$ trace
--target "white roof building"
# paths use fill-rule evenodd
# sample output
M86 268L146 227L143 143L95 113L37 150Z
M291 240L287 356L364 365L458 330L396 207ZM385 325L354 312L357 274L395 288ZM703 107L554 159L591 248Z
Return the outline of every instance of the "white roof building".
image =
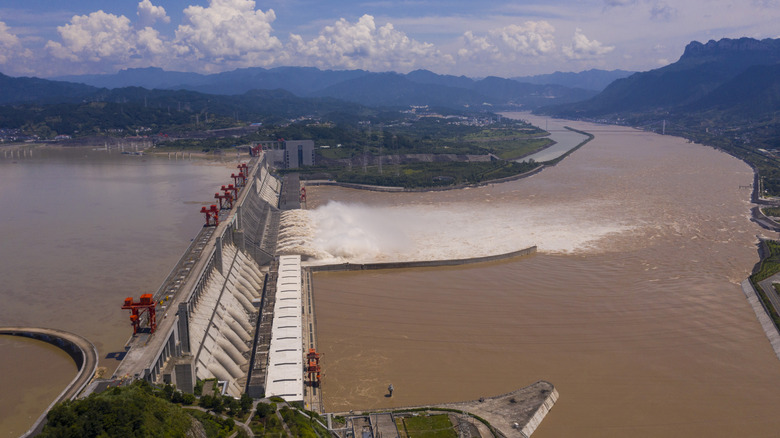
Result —
M279 272L274 310L274 317L272 325L272 337L269 349L269 359L266 381L266 396L278 396L283 398L287 401L302 401L304 384L303 377L303 353L301 259L299 255L280 256Z

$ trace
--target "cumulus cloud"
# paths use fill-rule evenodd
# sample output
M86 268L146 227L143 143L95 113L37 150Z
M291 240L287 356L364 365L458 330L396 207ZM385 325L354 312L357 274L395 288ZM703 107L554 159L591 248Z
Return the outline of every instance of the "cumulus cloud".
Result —
M178 55L213 62L236 60L267 65L275 60L275 52L282 48L281 40L272 35L273 29L271 24L276 18L274 11L270 9L266 12L255 9L255 0L210 0L208 7L190 6L184 10L184 23L177 28L175 35L174 49Z
M175 32L175 37L164 37L152 26L158 22L171 22L163 7L154 5L150 0L141 0L137 7L138 22L134 23L127 17L114 15L101 10L88 15L74 16L69 23L57 28L61 38L57 41L49 41L46 45L47 50L55 57L77 63L100 63L109 68L154 65L200 70L271 64L276 58L283 45L272 33L271 23L275 20L274 10L266 12L255 9L255 2L251 0L210 0L208 6L190 6L184 9L184 19Z
M595 58L610 52L614 50L614 46L605 46L600 42L596 40L590 40L583 34L581 29L577 28L572 39L571 45L567 45L562 47L563 54L570 59L584 59Z
M443 59L432 44L420 42L409 38L405 33L396 30L390 22L378 28L372 15L363 15L357 22L352 23L342 18L333 25L325 27L316 38L306 41L299 35L291 34L289 46L292 55L302 60L304 64L322 67L335 67L353 69L358 68L371 70L382 69L408 69L431 61L435 58Z
M170 20L163 6L154 6L150 0L144 0L139 2L137 8L137 14L139 18L138 23L140 27L152 26L158 20L168 24Z
M19 58L29 58L32 54L30 50L23 47L17 35L12 32L5 22L0 21L0 64L5 64L12 60Z
M45 45L52 55L58 58L74 61L86 60L95 62L107 59L116 60L126 59L136 52L135 43L135 31L127 17L110 14L99 10L88 15L74 16L70 23L57 28L63 43L50 41Z
M555 48L554 36L555 28L546 21L527 21L521 25L512 24L498 29L491 30L487 35L476 35L470 31L465 32L462 38L463 47L458 51L459 57L466 59L489 59L495 61L513 61L523 58L538 57L553 52Z

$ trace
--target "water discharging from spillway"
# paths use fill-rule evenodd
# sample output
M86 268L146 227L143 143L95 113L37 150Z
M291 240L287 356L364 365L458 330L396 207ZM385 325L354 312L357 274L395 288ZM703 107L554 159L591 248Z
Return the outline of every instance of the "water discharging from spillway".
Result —
M279 251L307 255L322 263L459 259L507 253L536 245L541 253L571 253L586 249L597 249L599 241L606 237L629 232L634 228L627 220L615 217L604 219L597 212L615 210L618 206L608 202L579 201L555 205L539 205L531 199L490 205L487 209L482 203L445 203L433 205L407 205L374 207L356 203L330 202L313 210L297 210L282 213Z
M757 260L756 234L775 237L749 221L749 190L739 189L753 181L749 167L721 152L675 139L619 128L575 123L585 131L592 130L597 138L556 166L525 180L482 188L438 193L375 193L328 187L308 187L309 211L292 220L300 231L287 240L319 257L349 260L454 257L502 252L533 244L540 246L538 254L509 261L462 267L316 274L313 279L319 348L323 354L323 395L326 410L337 411L467 400L506 392L544 378L557 386L561 398L533 436L772 436L780 425L774 409L780 402L780 365L739 286ZM383 397L390 382L396 387L392 399Z

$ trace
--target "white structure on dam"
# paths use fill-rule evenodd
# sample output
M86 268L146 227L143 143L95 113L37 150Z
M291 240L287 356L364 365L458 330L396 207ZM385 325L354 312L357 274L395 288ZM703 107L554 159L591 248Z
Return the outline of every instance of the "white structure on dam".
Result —
M302 401L304 385L303 378L303 349L301 256L297 255L279 256L279 263L276 296L268 361L266 384L266 396L279 396L288 401Z

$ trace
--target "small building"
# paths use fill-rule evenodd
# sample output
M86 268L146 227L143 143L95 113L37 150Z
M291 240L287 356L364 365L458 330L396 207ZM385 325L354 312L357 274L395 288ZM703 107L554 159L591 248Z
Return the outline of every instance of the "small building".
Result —
M289 169L298 168L304 166L311 166L315 163L314 140L288 140L284 142L285 150L285 167Z
M266 155L273 165L278 167L294 169L306 166L311 166L315 164L315 146L313 140L288 140L280 139L277 141L264 141L258 142L258 146L260 146L266 151Z

